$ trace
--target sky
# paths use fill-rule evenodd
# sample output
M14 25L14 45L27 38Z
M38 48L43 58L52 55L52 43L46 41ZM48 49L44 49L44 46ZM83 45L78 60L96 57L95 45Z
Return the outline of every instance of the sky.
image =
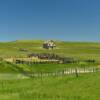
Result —
M46 39L44 40L52 39L56 40L73 41L99 41L100 43L100 0L0 0L0 41L4 41L21 40L27 40L31 39L40 40Z

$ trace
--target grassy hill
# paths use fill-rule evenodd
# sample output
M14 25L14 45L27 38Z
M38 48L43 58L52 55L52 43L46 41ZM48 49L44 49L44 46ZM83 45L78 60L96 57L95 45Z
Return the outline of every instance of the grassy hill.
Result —
M16 41L10 42L0 43L0 55L1 57L12 56L27 56L27 54L32 53L55 53L63 56L79 58L80 59L86 59L90 58L95 59L99 61L100 61L100 43L86 42L68 42L60 41L56 41L57 48L56 48L53 50L46 50L42 48L43 41L42 40L28 41L29 40L25 41L24 40L22 41ZM20 51L21 47L23 49L25 49L29 52L24 52Z
M99 61L100 63L100 43L86 42L71 42L59 41L55 41L57 47L52 50L47 50L42 48L42 45L44 41L42 40L16 40L18 41L6 42L1 42L0 45L0 57L26 57L28 54L33 53L53 53L57 54L61 56L72 57L75 59L82 60L92 59L96 60L96 63L94 64L85 63L73 64L41 64L33 65L35 64L29 65L26 64L22 65L17 65L17 68L21 69L20 68L24 71L35 72L52 72L62 70L67 67L85 67L94 66L98 66L100 65ZM4 62L1 62L0 65L1 71L0 69L1 74L3 72L11 72L13 71L18 72L19 70L14 69L13 65L9 65L9 63L7 66L6 62L4 65ZM22 51L19 49L24 49L28 51ZM6 66L7 67L2 67L2 66Z
M15 74L16 73L21 73L18 68L13 65L8 63L4 61L0 61L0 74L4 73L3 74L11 73Z
M28 54L33 53L53 53L57 54L61 56L72 57L79 60L83 60L92 59L96 60L96 63L86 63L82 62L73 64L74 63L68 64L16 64L3 61L0 59L0 100L48 100L100 100L100 90L99 86L100 82L100 73L98 72L96 73L80 74L78 78L75 77L75 75L58 76L56 77L51 76L47 77L35 78L21 79L23 78L17 79L4 79L1 75L2 74L7 74L5 73L14 74L23 74L23 76L26 72L31 73L51 72L54 72L62 70L65 68L69 68L69 67L73 68L78 67L85 67L100 66L100 43L86 42L72 42L56 41L56 43L57 47L53 50L46 50L42 48L42 45L44 41L40 40L29 40L31 41L25 40L20 40L9 42L4 42L0 43L0 57L26 57ZM19 49L24 49L27 51L22 51Z

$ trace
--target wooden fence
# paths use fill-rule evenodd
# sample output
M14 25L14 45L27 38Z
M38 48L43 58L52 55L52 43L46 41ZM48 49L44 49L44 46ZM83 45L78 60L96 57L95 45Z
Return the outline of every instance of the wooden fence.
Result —
M55 76L57 77L58 76L73 75L75 75L77 78L79 75L80 74L91 73L100 72L100 67L92 67L88 68L67 68L61 71L55 72L41 73L43 72L39 73L35 73L29 74L27 73L25 74L31 77L42 77Z
M39 64L46 63L59 63L59 60L52 59L52 60L41 59L35 58L29 58L25 57L27 58L4 58L2 59L8 62L19 64L34 64L41 63Z

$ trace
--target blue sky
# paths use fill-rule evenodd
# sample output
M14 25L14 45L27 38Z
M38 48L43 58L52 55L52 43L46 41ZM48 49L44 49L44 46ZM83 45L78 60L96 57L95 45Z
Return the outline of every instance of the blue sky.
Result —
M0 41L7 41L23 39L53 39L57 40L74 41L100 41L100 0L0 0Z

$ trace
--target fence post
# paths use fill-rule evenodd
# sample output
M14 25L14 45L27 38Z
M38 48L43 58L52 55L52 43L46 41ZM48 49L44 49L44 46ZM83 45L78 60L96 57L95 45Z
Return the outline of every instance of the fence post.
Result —
M84 68L84 73L85 71L85 66Z
M63 69L62 76L65 75L65 71Z
M76 77L80 76L78 74L77 68L75 68L75 73Z
M95 72L95 68L93 66L93 72Z

